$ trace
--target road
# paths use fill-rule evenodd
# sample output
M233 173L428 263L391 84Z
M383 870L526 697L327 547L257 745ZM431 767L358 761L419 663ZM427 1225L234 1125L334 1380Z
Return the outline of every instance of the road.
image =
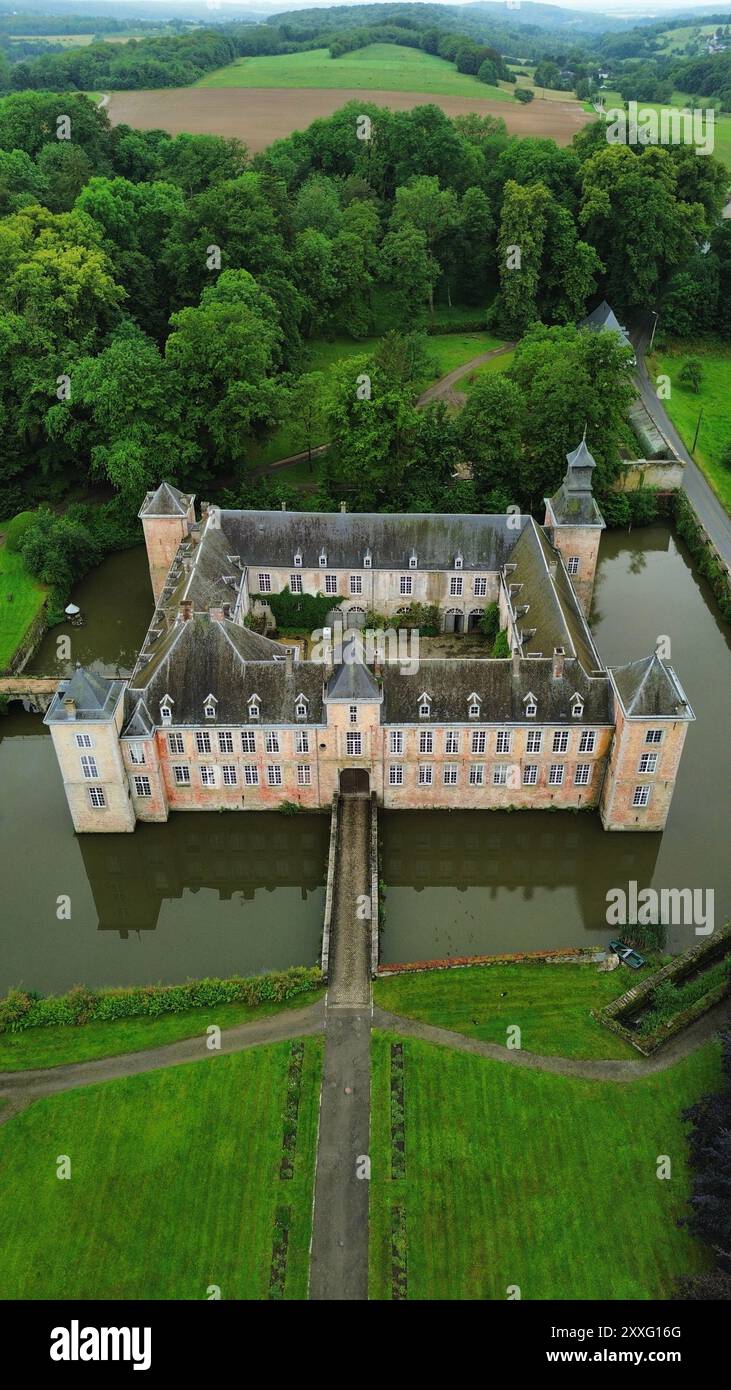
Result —
M731 519L696 464L657 396L655 386L647 371L645 355L649 345L653 321L652 315L648 314L634 325L630 334L637 358L635 377L641 397L657 426L666 436L684 463L684 488L702 524L726 563L731 566Z

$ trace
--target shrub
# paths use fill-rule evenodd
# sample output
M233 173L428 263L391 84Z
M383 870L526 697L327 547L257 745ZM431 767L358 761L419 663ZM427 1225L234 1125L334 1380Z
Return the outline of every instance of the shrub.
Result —
M300 594L294 594L287 585L280 594L268 594L260 596L269 604L279 631L296 630L304 630L312 632L325 626L328 614L342 603L342 599L333 596Z
M483 612L479 622L479 630L488 640L494 644L499 632L499 608L497 603L493 602L488 605Z
M529 88L516 88L514 95L516 100L525 104L531 102L534 98L534 91Z
M681 369L678 378L681 383L687 386L696 393L699 391L703 378L703 367L699 358L695 357L691 357L686 360Z
M493 658L508 658L510 655L510 651L507 634L507 630L503 630L498 633L494 643L491 654Z
M9 523L5 535L5 542L7 550L12 553L18 552L21 547L21 542L25 534L35 523L36 517L35 511L24 511L17 514Z

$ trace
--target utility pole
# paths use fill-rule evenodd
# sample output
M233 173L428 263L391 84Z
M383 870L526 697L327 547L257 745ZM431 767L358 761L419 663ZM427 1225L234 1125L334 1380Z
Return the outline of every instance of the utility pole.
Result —
M701 407L696 428L694 439L691 451L694 455L699 433L700 427L703 415L704 409L705 408Z
M656 311L651 311L654 316L654 322L652 332L648 349L648 352L651 352L652 348L659 315Z

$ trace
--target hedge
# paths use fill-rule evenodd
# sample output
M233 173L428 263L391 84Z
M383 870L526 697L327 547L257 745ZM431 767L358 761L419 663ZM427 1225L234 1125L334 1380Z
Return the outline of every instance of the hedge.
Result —
M0 1033L18 1033L30 1028L65 1025L78 1026L93 1022L107 1022L134 1017L157 1017L163 1014L178 1013L194 1008L239 1003L255 1006L270 1002L279 1003L317 987L323 981L319 967L294 967L285 971L246 977L215 978L196 980L176 985L154 985L93 990L81 985L75 986L64 995L46 997L12 988L0 1003Z

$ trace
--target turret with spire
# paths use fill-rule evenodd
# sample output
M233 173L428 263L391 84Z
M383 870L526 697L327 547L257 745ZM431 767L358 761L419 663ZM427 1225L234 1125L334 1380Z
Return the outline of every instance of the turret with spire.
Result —
M577 447L566 455L567 469L563 481L553 497L545 500L546 511L544 524L550 540L562 557L576 594L584 612L588 616L590 610L600 537L605 523L592 492L592 478L596 463L587 445L585 425L583 436Z

